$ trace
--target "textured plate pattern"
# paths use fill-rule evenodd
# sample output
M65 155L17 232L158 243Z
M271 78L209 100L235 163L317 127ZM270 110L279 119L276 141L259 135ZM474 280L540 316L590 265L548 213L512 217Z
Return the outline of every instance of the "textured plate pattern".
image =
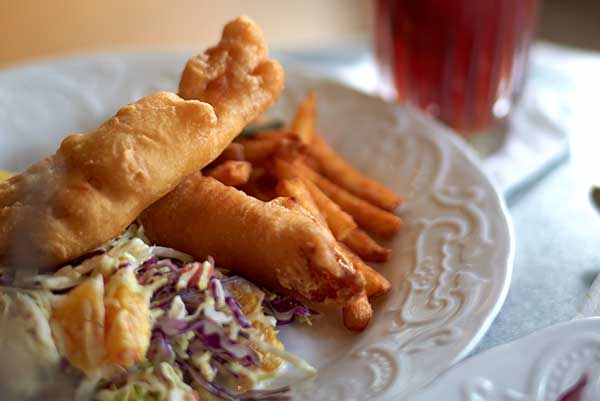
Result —
M410 109L403 109L328 81L298 73L288 73L286 92L273 113L287 118L307 89L315 89L319 103L319 128L330 141L358 167L381 180L404 196L406 201L399 212L406 224L401 234L389 244L394 250L393 260L380 268L395 286L391 294L376 305L376 317L367 330L358 336L341 329L339 317L318 320L313 328L287 328L282 331L283 340L291 351L299 353L321 370L314 379L296 381L292 372L286 372L280 380L294 380L294 399L340 401L375 399L380 400L397 400L428 382L468 352L482 336L501 306L507 291L512 265L512 243L507 216L499 196L477 167L475 159L462 143L440 126ZM6 71L0 74L0 168L21 169L54 149L65 133L89 130L112 114L120 105L156 90L174 90L185 55L104 55L86 59L74 59Z
M600 318L589 318L560 324L509 344L496 348L465 362L446 374L427 390L412 401L427 401L441 399L448 401L558 401L559 397L583 376L587 374L589 381L582 401L600 400Z

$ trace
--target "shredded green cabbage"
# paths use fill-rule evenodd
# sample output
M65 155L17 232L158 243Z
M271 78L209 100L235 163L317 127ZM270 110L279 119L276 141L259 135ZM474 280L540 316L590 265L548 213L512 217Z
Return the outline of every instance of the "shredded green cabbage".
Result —
M116 389L104 389L99 391L96 396L97 401L198 401L199 399L196 392L183 381L181 373L177 368L177 370L167 363L163 362L156 367L150 366L140 369L136 372L128 376L126 384Z

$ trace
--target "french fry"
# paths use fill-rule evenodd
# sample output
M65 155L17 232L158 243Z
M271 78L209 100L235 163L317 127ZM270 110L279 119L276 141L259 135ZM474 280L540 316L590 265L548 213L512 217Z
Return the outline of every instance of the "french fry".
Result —
M275 137L271 138L267 137L249 138L242 138L237 141L244 149L245 160L255 163L270 159L277 154L283 155L287 157L292 157L298 154L303 147L295 135L288 137Z
M373 310L365 292L360 297L353 302L343 308L343 318L344 326L350 330L356 331L360 331L364 330L371 320L373 315Z
M217 159L212 162L211 165L218 165L228 160L234 160L241 161L245 160L244 151L243 146L240 144L235 142L231 142L225 149L217 158Z
M252 166L248 161L242 161L228 160L219 165L206 171L205 175L214 177L216 179L226 185L233 186L239 186L247 183L250 177Z
M341 209L339 206L328 197L310 180L304 179L304 184L318 208L320 212L324 217L329 227L337 240L342 240L347 236L349 232L357 228L357 225L352 217ZM281 179L292 179L300 176L299 171L294 164L282 159L276 159L274 166L276 175Z
M310 92L299 106L293 119L291 125L291 131L296 132L303 144L309 144L314 136L316 129L317 110L316 105L316 98L314 93Z
M270 175L264 168L253 166L248 182L239 188L248 195L252 196L263 201L267 202L273 199L277 196L275 189L277 182L276 178Z
M323 226L328 227L327 223L325 218L319 209L310 193L306 187L305 183L306 182L299 178L293 178L289 179L283 179L279 181L276 187L276 192L279 196L288 197L294 199L322 224Z
M367 261L381 263L388 261L391 254L391 249L381 246L366 233L359 228L356 228L348 233L346 237L341 241L361 258Z
M305 165L315 171L320 171L320 162L310 155L309 151L307 150L302 160Z
M308 148L309 154L317 161L320 173L331 180L331 181L357 196L381 208L388 210L394 210L401 202L401 198L391 190L380 183L366 176L357 170L332 148L318 135L314 135Z
M346 212L352 216L358 225L375 234L385 237L390 237L399 231L403 221L397 216L389 212L372 205L366 201L357 197L344 189L335 184L308 167L301 160L295 160L294 167L300 176L305 177L311 181Z
M385 277L368 265L359 257L348 248L342 244L338 245L348 260L352 263L356 270L362 274L365 280L365 289L366 293L369 298L375 298L383 295L389 291L391 287L390 282Z
M281 139L300 140L299 135L294 132L290 130L270 130L268 131L260 131L253 135L250 139Z
M339 241L343 241L353 230L357 229L357 224L351 216L343 210L317 187L312 181L305 180L305 185L325 218L328 225L335 237Z
M237 143L241 145L244 150L245 159L253 163L261 161L266 159L270 157L274 154L276 149L278 145L277 141L265 140L258 140L250 139L242 138L244 139L239 139Z

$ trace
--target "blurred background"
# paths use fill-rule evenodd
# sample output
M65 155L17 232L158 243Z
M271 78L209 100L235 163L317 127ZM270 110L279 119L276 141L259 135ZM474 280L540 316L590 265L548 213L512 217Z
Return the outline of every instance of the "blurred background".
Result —
M240 14L245 14L254 18L266 32L271 47L276 50L284 49L315 48L369 40L370 0L315 0L293 1L258 0L249 1L235 0L181 0L177 1L141 0L106 0L102 1L58 0L50 2L34 0L0 0L0 35L3 39L0 49L0 66L21 63L33 59L100 50L161 50L165 49L190 50L201 48L217 40L224 22ZM539 38L571 46L600 50L600 0L545 0L542 6L538 31Z

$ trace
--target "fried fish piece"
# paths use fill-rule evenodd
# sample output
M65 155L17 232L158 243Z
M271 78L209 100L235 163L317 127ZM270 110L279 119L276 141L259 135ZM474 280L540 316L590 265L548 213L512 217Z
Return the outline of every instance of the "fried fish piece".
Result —
M199 99L186 101L172 93L155 93L125 107L97 129L84 135L70 135L64 140L55 154L35 164L24 172L0 183L0 265L51 267L71 260L115 237L149 205L176 187L185 177L207 165L218 156L244 127L275 102L283 88L283 69L278 63L267 59L266 45L261 30L249 18L241 17L226 25L219 44L191 60L182 76L181 92L184 97Z
M205 177L198 173L189 177L173 191L144 211L140 217L146 233L151 240L161 245L175 248L201 259L211 255L222 265L262 286L278 291L286 292L315 302L332 301L345 306L364 291L364 280L346 259L336 251L336 241L328 230L306 215L295 210L290 198L279 198L265 203L234 188L226 186L211 177Z
M315 217L318 222L325 227L327 227L327 220L319 208L307 186L308 182L299 178L284 179L279 182L276 188L278 194L292 199L305 209L306 212ZM365 289L367 297L377 297L382 295L389 291L391 286L388 280L364 262L351 250L342 243L338 243L338 249L360 274L362 274L365 280Z
M249 122L253 120L265 110L264 104L271 105L283 89L284 83L284 71L280 64L268 59L268 50L263 32L250 18L242 16L227 24L224 29L222 38L218 45L192 58L187 62L179 83L179 95L185 99L196 99L213 105L219 118L238 122L242 116ZM218 154L224 149L219 149Z

